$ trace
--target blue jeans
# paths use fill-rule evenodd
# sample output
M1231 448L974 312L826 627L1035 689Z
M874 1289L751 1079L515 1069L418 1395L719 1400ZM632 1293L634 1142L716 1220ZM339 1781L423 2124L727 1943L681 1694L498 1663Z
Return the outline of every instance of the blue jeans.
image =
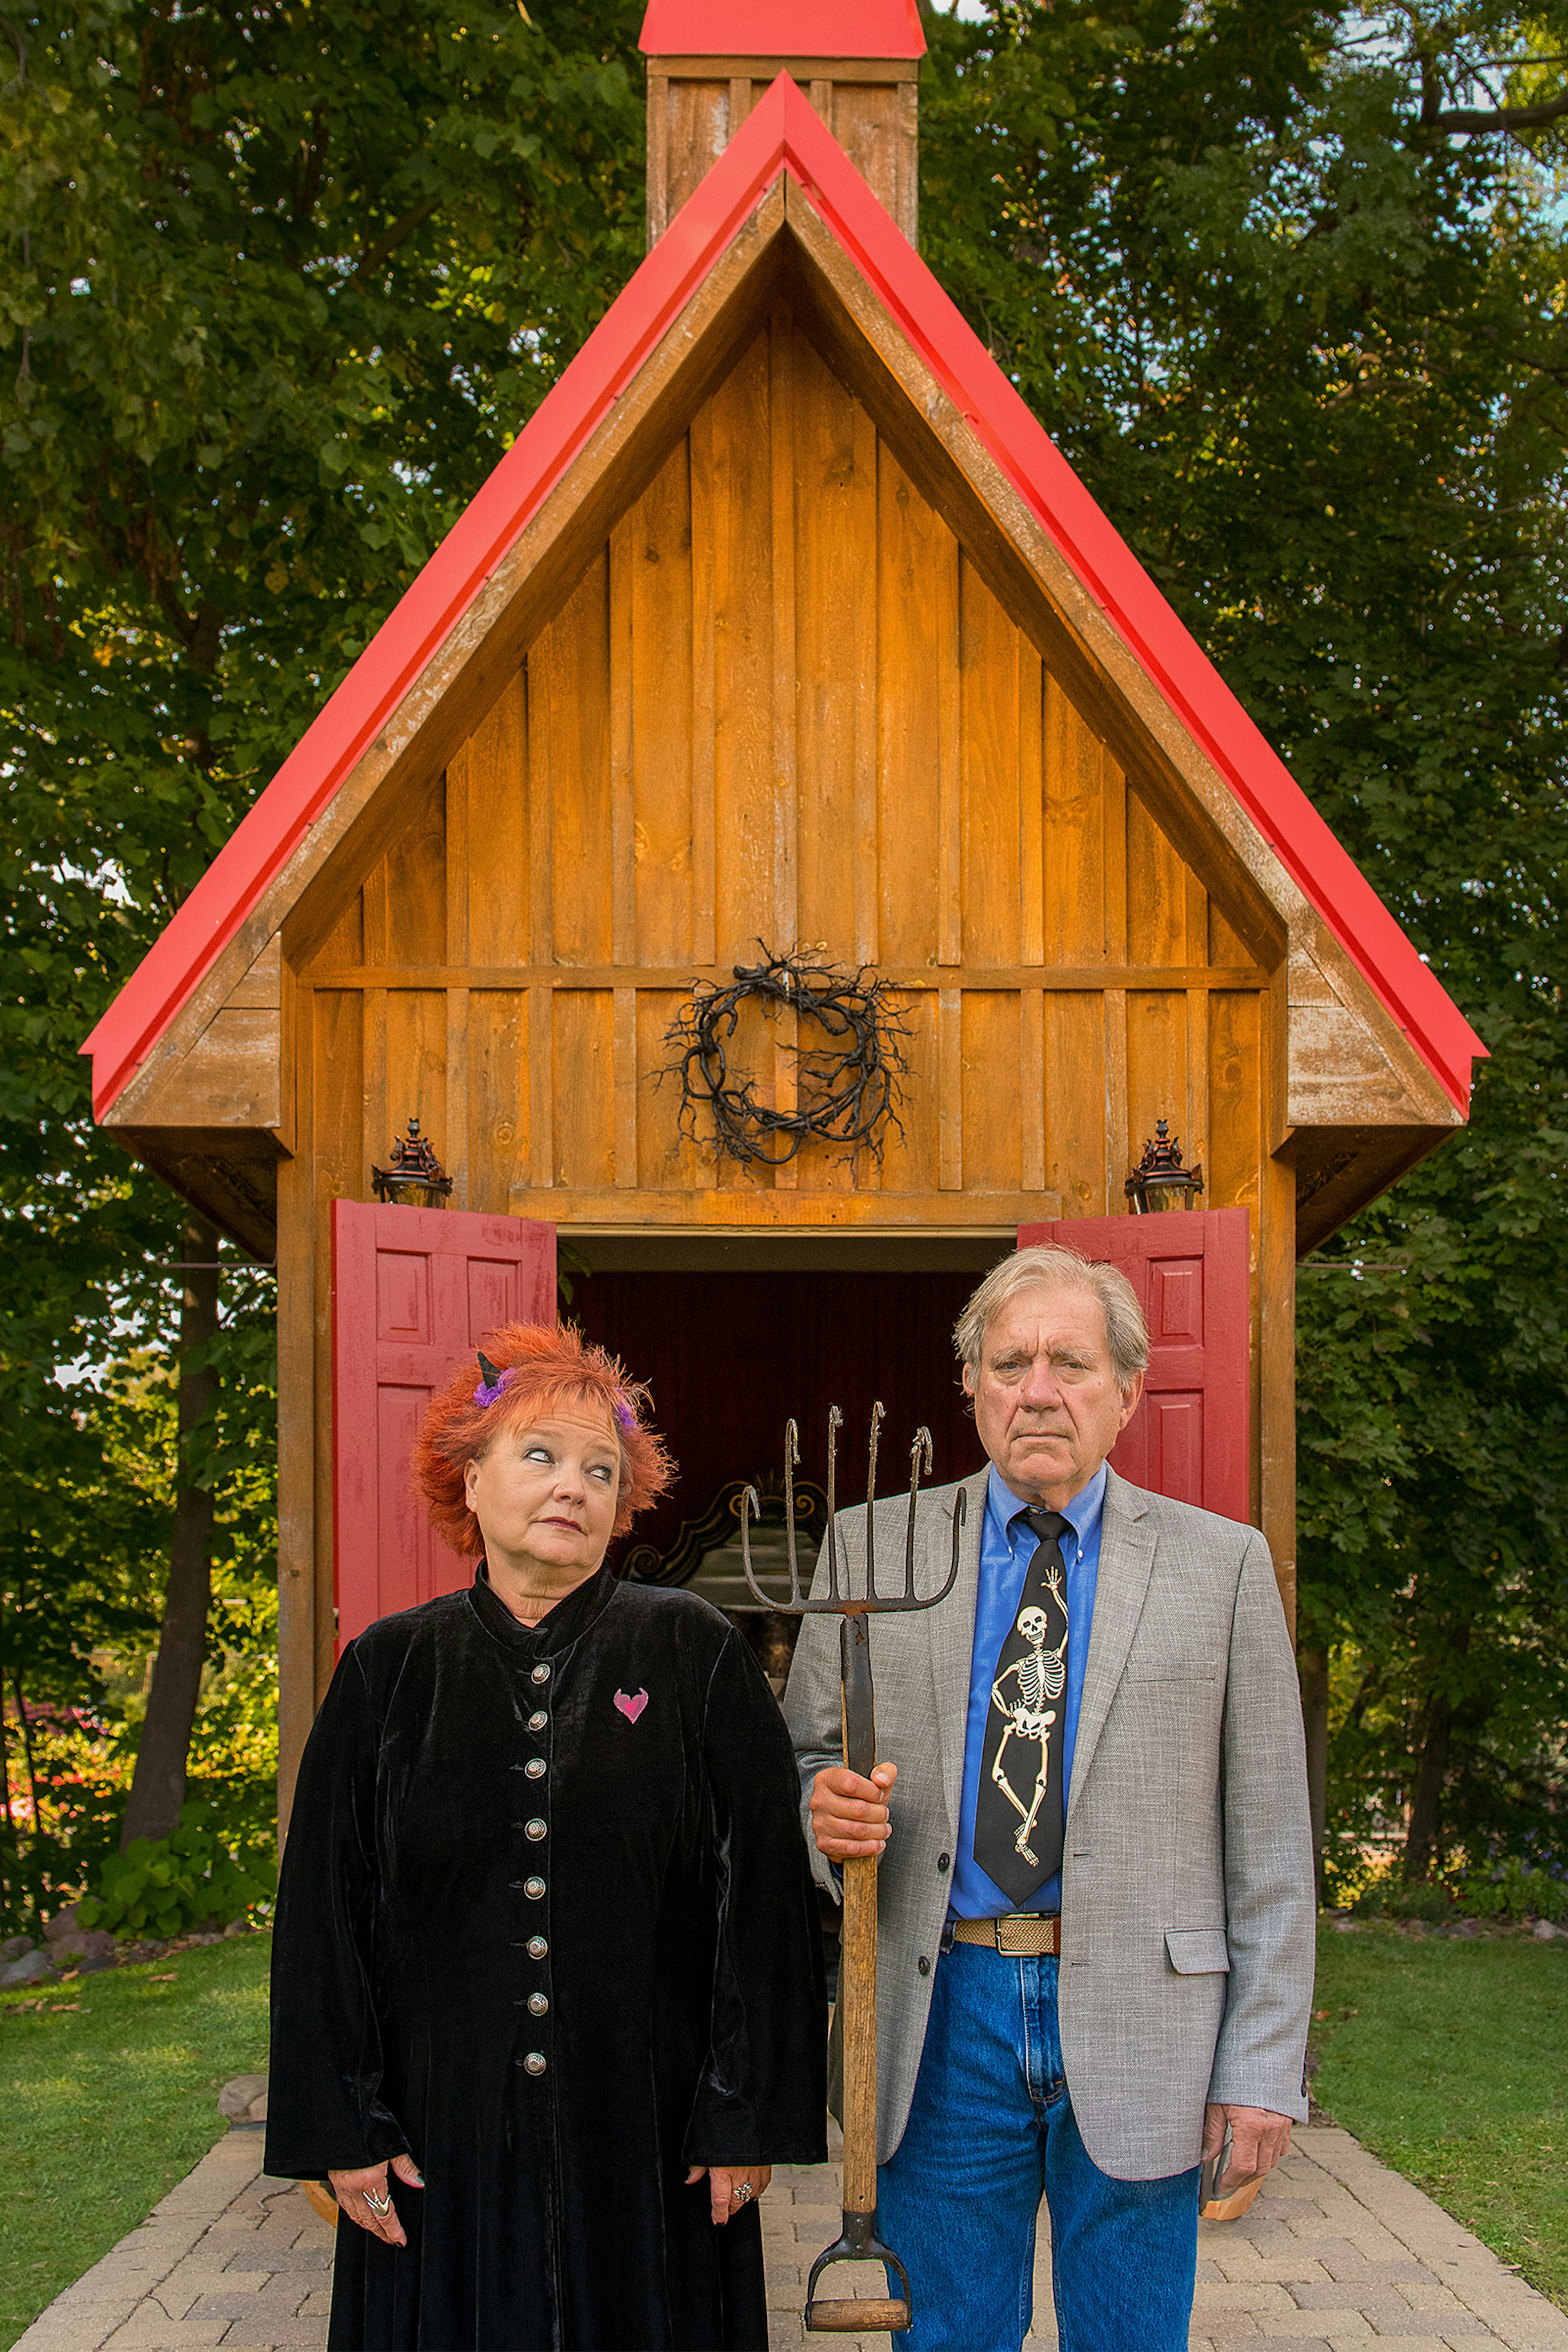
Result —
M879 2172L879 2230L910 2272L912 2326L892 2339L902 2352L1018 2352L1032 2320L1032 2274L1038 2202L1044 2192L1052 2221L1054 2297L1061 2352L1186 2352L1195 2277L1198 2169L1154 2180L1120 2181L1100 2171L1083 2149L1063 2074L1057 2011L1058 1958L1006 1957L986 1948L953 1943L938 1959L930 2017L909 2125L897 2152Z

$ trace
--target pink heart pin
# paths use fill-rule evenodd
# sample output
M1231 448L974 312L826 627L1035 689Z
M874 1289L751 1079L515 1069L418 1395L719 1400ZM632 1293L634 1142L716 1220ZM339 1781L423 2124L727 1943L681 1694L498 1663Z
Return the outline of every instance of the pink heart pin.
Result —
M614 1696L614 1705L633 1725L637 1722L648 1703L648 1694L645 1687L633 1696L617 1689Z

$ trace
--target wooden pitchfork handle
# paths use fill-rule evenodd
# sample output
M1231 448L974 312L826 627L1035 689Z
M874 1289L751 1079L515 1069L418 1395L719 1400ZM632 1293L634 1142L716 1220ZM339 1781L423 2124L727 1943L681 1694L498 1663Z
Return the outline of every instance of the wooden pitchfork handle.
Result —
M843 2182L841 2238L814 2262L808 2281L805 2323L810 2331L850 2333L908 2330L912 2309L908 2277L900 2260L876 2236L877 2174L877 2007L878 1941L877 1858L858 1856L843 1864L843 1909L838 1990L843 2055ZM847 1767L868 1778L876 1759L868 1614L855 1612L841 1619L844 1746ZM901 2297L816 2301L819 2274L833 2262L873 2259L892 2267L903 2287Z

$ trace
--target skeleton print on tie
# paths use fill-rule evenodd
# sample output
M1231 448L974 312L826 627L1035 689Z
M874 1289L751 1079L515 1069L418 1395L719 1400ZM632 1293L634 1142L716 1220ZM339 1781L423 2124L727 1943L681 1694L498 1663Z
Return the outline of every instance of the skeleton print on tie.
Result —
M1002 1646L992 1687L976 1810L975 1859L1017 1908L1060 1868L1063 1834L1064 1700L1069 1627L1064 1562L1059 1539L1071 1524L1058 1514L1031 1510L1027 1520L1040 1540L1028 1568L1016 1622Z

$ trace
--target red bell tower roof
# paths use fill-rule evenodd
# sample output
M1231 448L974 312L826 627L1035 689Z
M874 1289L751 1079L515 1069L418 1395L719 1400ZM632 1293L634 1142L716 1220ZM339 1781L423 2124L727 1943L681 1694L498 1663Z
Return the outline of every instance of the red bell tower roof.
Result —
M915 0L650 0L638 44L644 54L656 57L684 56L913 59L924 56L927 47Z

